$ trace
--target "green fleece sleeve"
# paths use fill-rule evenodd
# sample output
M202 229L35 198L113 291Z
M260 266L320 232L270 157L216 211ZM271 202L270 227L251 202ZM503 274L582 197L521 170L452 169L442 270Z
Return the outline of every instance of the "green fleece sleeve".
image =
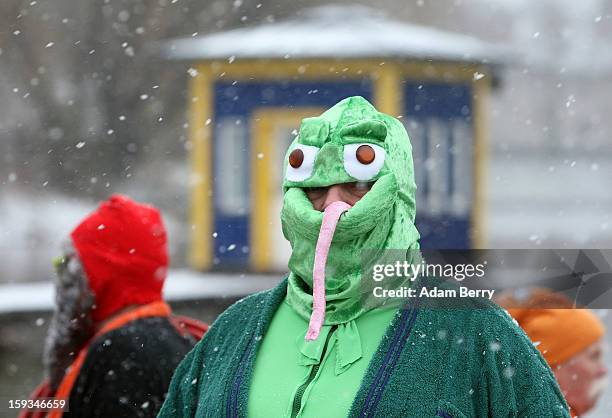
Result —
M497 373L489 373L488 377L483 377L480 388L479 405L478 410L486 414L483 416L504 417L528 417L551 418L570 418L567 405L554 380L546 378L534 377L540 381L531 381L531 386L527 381L520 382L521 377L509 377L510 373L505 368L499 376L492 376Z
M518 417L532 417L555 418L570 418L570 414L564 405L565 405L563 398L559 399L555 394L548 392L538 398L524 409L518 412Z
M495 310L487 314L489 324L495 323L500 326L496 331L489 333L489 342L482 352L483 360L483 367L479 386L480 412L487 411L489 416L500 417L535 417L550 418L565 417L570 418L568 407L554 376L548 365L539 352L520 328L513 322L507 313L500 310ZM493 316L499 317L497 321L493 321ZM502 332L502 326L506 327L506 332Z

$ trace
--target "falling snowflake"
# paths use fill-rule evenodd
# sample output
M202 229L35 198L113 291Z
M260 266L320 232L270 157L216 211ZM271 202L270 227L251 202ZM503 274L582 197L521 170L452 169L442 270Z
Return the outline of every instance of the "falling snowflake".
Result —
M473 79L475 80L479 80L485 77L485 74L479 72L475 72L473 75Z

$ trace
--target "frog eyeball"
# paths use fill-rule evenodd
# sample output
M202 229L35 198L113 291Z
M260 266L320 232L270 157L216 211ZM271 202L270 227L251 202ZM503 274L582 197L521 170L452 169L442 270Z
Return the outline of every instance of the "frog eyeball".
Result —
M377 145L370 143L357 143L344 145L344 168L349 175L358 180L370 180L379 173L383 166L385 158L385 152L383 148Z
M318 147L301 144L297 144L288 157L286 173L286 179L289 181L301 181L305 180L311 176L313 171L315 158L319 150Z

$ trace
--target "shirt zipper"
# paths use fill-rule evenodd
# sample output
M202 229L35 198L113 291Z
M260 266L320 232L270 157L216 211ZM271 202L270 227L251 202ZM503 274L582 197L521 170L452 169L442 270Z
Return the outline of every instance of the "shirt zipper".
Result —
M314 364L309 375L307 379L303 384L299 386L294 397L292 405L292 409L291 418L295 418L300 411L302 398L304 394L306 389L315 378L320 367L323 362L326 352L329 341L333 333L337 327L337 325L333 325L327 335L322 352L319 364Z

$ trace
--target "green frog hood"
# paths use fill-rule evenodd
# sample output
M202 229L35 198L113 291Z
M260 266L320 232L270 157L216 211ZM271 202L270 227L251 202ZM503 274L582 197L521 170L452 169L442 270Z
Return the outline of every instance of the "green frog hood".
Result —
M303 188L312 187L324 187L336 184L360 181L374 182L372 188L353 206L343 213L337 221L324 266L324 290L327 302L324 306L324 325L345 323L358 317L364 310L361 303L361 250L406 249L419 249L419 235L415 225L415 185L411 143L403 124L396 118L378 111L363 97L350 97L341 101L318 117L305 118L302 122L298 134L286 153L283 186L284 198L281 218L283 233L293 249L289 262L290 273L288 282L287 301L306 320L313 314L313 270L315 263L315 251L325 213L314 209Z

